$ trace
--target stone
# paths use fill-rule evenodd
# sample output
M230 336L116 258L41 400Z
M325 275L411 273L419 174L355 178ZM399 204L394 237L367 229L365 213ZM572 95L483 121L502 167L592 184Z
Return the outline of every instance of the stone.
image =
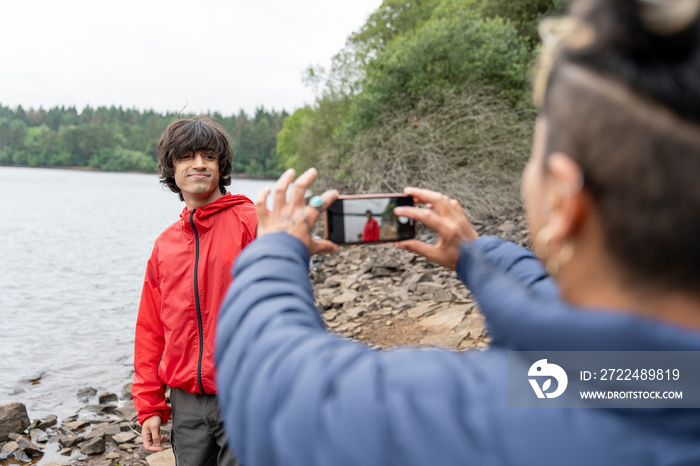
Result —
M480 314L473 313L466 316L464 320L455 330L469 337L473 338L477 338L482 336L486 336L486 323L484 317Z
M88 455L100 454L105 452L105 442L104 438L97 437L84 442L81 444L80 449L81 453Z
M32 461L30 457L20 449L19 449L14 452L14 456L16 460L25 463L29 463Z
M131 431L134 426L131 422L125 421L123 421L118 424L119 427L122 432L127 431Z
M106 435L114 435L122 432L120 427L117 425L103 425L99 427L93 427L93 430L85 435L85 439L88 440L92 438L99 437L103 437Z
M105 455L105 458L111 460L118 459L122 456L119 453L115 452L110 452Z
M84 440L84 438L79 436L71 435L68 435L59 437L58 442L61 447L65 448L69 448L74 446Z
M418 283L416 287L416 292L420 294L433 294L444 290L444 285L438 283L430 282L425 282L421 283Z
M432 311L433 305L432 301L431 302L423 303L416 306L405 311L408 317L412 319L416 319L421 317L427 314Z
M71 466L70 463L64 462L51 462L49 463L48 463L44 466Z
M90 422L83 420L75 420L77 421L63 422L62 427L70 429L70 431L76 431L80 430L89 425L90 425Z
M349 318L354 319L363 315L365 311L363 307L353 307L351 308L346 310L345 313Z
M175 458L172 449L168 449L149 455L146 459L148 466L175 466Z
M135 421L137 417L138 413L135 408L132 400L129 400L122 406L114 410L114 411L125 420L130 421Z
M57 416L55 415L50 415L38 422L39 423L35 426L39 429L44 430L57 424Z
M443 291L439 291L434 294L433 301L441 303L442 302L448 302L452 301L453 297L451 293L450 292L446 290L441 290Z
M0 407L0 442L3 442L9 439L9 434L23 432L29 427L30 421L24 404L17 402L11 402Z
M132 383L127 383L122 389L122 398L125 399L129 400L133 399L132 392Z
M500 225L497 229L500 231L505 233L513 231L516 227L516 225L511 221L506 221Z
M107 413L115 407L112 405L98 404L96 405L87 405L82 408L81 408L80 412L86 411L92 413L98 414L102 414Z
M41 456L45 453L37 446L30 441L30 440L23 436L19 436L16 441L16 442L21 450L31 457Z
M336 296L332 299L332 303L337 305L341 305L350 302L354 301L357 297L357 293L354 292L354 291L348 290L338 296Z
M38 443L44 443L48 442L49 438L48 434L43 430L39 428L32 428L34 429L30 429L30 437L35 441Z
M13 441L9 441L0 447L0 461L8 458L13 455L15 451L19 450L19 446L17 442Z
M120 433L113 435L112 436L113 441L118 444L121 444L130 442L134 440L137 436L135 433L131 432L120 432Z
M77 397L80 401L87 402L89 401L89 399L97 394L97 390L91 387L81 388L77 393Z
M114 403L115 404L118 402L118 398L116 394L112 393L101 393L98 398L98 402L102 405Z
M460 324L464 318L466 312L464 306L456 306L439 311L430 316L423 319L419 324L434 334L441 333L447 333L449 332Z

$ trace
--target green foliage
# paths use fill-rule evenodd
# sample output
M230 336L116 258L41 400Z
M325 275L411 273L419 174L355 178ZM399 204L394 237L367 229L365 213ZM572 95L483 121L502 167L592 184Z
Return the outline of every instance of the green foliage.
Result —
M161 114L150 111L141 112L136 110L111 107L87 107L79 114L74 107L57 107L46 110L42 108L25 110L20 106L15 109L0 106L0 165L53 166L77 166L112 171L154 171L157 165L157 143L166 126L178 118L192 115ZM238 116L224 117L215 113L214 119L220 122L233 138L234 158L234 172L260 176L277 176L280 172L280 160L276 148L276 135L282 127L286 112L270 112L260 107L251 121L242 111Z
M478 4L479 13L485 17L500 17L508 19L515 24L521 36L523 37L530 47L535 47L539 40L537 32L537 26L541 17L546 16L554 16L564 14L568 0L481 0Z
M387 106L402 106L444 88L462 88L467 81L479 85L492 86L497 93L508 98L514 103L522 101L527 94L526 79L532 54L520 39L517 31L510 22L501 18L483 19L464 7L464 1L448 0L442 4L430 20L413 33L396 40L390 47L371 64L362 93L358 95L347 121L352 132L373 126L377 115Z
M475 206L476 211L483 213L505 201L518 202L518 177L528 153L534 112L530 99L529 72L537 52L537 26L542 16L562 13L567 0L385 0L360 29L349 37L344 48L334 58L331 70L309 69L305 82L314 86L317 97L314 105L298 110L284 122L277 148L284 166L300 170L313 166L319 167L321 185L353 191L400 189L405 183L418 184L444 191ZM460 179L469 181L468 186L459 183Z

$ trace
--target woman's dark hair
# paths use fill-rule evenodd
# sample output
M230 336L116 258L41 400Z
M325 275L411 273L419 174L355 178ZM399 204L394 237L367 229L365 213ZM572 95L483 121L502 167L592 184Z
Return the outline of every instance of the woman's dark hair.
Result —
M175 172L175 162L180 159L183 155L204 150L214 152L217 156L220 176L218 185L221 193L226 194L225 186L231 185L232 160L233 156L228 138L223 127L207 116L198 116L192 118L179 120L169 125L161 137L158 146L158 165L157 170L160 175L160 181L172 191L179 194L180 200L184 200L180 188L176 185L174 176Z
M551 49L541 103L548 130L546 153L564 152L577 161L583 171L585 187L591 194L602 225L607 249L626 275L628 282L643 286L697 292L700 273L700 153L700 0L581 0L573 2L566 35ZM684 10L674 11L679 4Z

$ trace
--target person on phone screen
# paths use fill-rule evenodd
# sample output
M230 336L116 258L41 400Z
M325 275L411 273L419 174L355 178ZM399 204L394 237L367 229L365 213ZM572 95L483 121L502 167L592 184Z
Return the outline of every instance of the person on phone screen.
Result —
M364 228L362 237L362 241L379 241L379 227L378 222L374 219L370 210L367 210L365 214L367 218Z
M534 253L511 242L491 237L479 237L457 201L432 190L408 188L404 192L430 208L398 207L394 213L420 221L439 234L436 245L410 240L397 244L456 272L478 302L493 340L490 349L459 352L432 348L383 351L328 333L314 303L313 289L308 276L310 254L336 250L331 242L314 240L310 231L320 211L304 204L304 194L317 174L312 169L295 180L289 200L276 194L272 213L266 210L267 191L258 196L258 238L236 260L233 282L221 310L216 352L219 398L232 445L245 466L272 465L529 465L533 466L700 465L700 410L686 408L622 409L510 408L509 404L509 365L513 351L579 352L640 352L692 354L700 351L700 189L700 0L574 0L568 17L542 23L543 48L535 94L539 110L531 156L522 178L522 192ZM289 171L280 178L277 192L284 192L295 176ZM330 190L320 197L327 207L339 194ZM616 387L626 391L636 383L622 380Z
M254 203L244 196L227 193L225 187L231 183L232 154L229 142L222 127L206 116L175 121L163 132L158 147L160 181L178 195L186 204L178 220L157 237L147 268L136 325L134 366L135 370L132 392L142 430L143 443L146 450L154 451L163 450L161 443L167 439L160 432L160 426L172 417L172 445L178 465L236 465L236 459L228 447L216 398L215 371L213 352L215 331L219 307L231 279L230 268L241 250L255 238L257 217ZM172 409L166 404L165 387L169 386Z

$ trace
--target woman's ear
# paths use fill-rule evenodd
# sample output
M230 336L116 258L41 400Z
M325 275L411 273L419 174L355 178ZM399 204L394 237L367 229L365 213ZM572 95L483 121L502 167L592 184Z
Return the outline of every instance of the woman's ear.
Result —
M556 231L555 235L563 240L576 234L583 222L588 211L588 198L583 187L583 173L578 164L569 156L561 152L556 152L547 156L546 167L552 186L548 200L551 204L551 211L550 226Z

